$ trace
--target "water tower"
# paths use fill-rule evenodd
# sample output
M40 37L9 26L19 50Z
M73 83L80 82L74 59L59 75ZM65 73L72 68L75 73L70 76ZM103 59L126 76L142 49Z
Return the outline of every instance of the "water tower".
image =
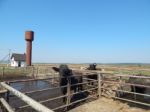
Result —
M34 39L34 32L32 31L26 31L25 34L25 39L27 43L26 54L26 64L27 66L31 66L32 64L32 42Z

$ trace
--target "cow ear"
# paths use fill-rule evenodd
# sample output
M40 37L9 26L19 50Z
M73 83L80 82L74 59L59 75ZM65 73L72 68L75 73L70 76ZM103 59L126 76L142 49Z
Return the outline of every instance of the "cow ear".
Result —
M52 67L53 70L57 72L59 72L59 68L55 67Z

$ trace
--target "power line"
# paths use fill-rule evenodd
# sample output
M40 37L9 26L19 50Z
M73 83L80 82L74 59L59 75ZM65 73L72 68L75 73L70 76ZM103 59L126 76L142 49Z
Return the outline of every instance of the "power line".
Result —
M8 54L3 57L0 61L1 63L6 61L6 59L8 63L10 63L11 53L11 49L9 49Z

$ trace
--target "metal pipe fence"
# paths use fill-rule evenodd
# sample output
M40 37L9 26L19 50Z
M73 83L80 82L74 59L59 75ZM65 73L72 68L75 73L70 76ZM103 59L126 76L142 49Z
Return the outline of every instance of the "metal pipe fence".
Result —
M39 101L39 103L44 103L54 100L60 99L66 97L68 101L67 100L67 104L64 105L56 108L51 110L57 110L58 109L67 107L71 105L72 104L83 101L92 97L84 98L74 102L69 102L71 101L70 97L77 94L81 93L88 92L98 89L98 87L96 87L84 90L70 94L72 93L70 93L71 89L70 91L71 86L82 85L88 84L92 82L97 82L97 80L93 80L93 81L81 83L75 84L70 85L69 83L65 86L61 86L53 88L49 88L41 90L33 91L31 91L24 94L27 94L37 92L41 92L47 90L51 90L61 88L67 88L68 92L67 90L67 95L63 95L58 97L47 99L48 100ZM18 108L21 109L29 107L29 105L25 105L20 107Z
M74 104L85 100L90 98L92 97L87 97L82 99L76 100L78 101L71 102L71 97L74 95L86 92L90 92L91 91L96 90L99 88L97 87L91 87L88 89L87 89L73 93L72 94L70 88L74 86L85 85L86 85L92 82L93 83L98 83L98 80L92 80L82 79L87 81L88 82L83 82L75 84L71 84L68 80L69 83L68 84L64 86L60 86L51 88L47 88L39 90L30 91L26 92L23 93L26 94L30 94L38 92L42 92L44 91L58 89L67 88L67 93L68 94L64 95L58 97L52 98L46 100L42 100L38 102L40 104L55 100L60 99L66 97L67 99L67 101L65 105L57 107L57 108L52 109L52 110L56 110L60 108L67 108L72 104ZM10 81L9 84L11 85L13 83L20 83L25 82L40 81L38 80L42 81L54 79L54 78L41 78L37 79L32 79L22 80ZM7 92L7 94L8 100L9 98L10 97L17 96L17 94L12 92L15 92L10 90ZM23 109L28 107L32 105L27 103L29 105L25 105L23 106L17 108L19 109ZM78 76L73 76L67 78L76 77L83 77L80 75L81 76L76 75ZM10 91L15 95L12 95L8 94L9 91ZM57 79L61 77L55 77L56 80ZM3 85L4 87L3 83L0 85ZM8 89L7 87L4 88ZM97 97L98 92L96 95ZM21 98L20 96L17 97ZM89 76L87 75L86 75L84 76ZM23 101L25 100L24 98ZM90 73L89 75L91 75ZM62 78L64 78L63 76Z
M73 104L75 104L86 100L90 98L100 98L102 95L103 90L111 90L117 92L121 92L135 95L139 95L147 97L150 97L150 95L149 94L133 92L124 90L108 88L107 87L103 87L104 84L111 84L113 85L118 84L121 86L132 86L146 88L150 88L150 86L149 85L137 84L135 82L135 84L127 82L120 81L122 80L122 77L126 77L131 78L129 77L136 78L141 78L146 79L150 78L150 77L140 76L121 75L110 76L106 81L107 74L105 72L104 74L100 72L93 72L95 71L89 72L85 72L81 75L77 75L68 77L68 78L75 77L82 77L85 82L83 82L75 84L71 84L70 80L69 83L67 85L63 86L54 87L50 88L46 88L38 90L35 90L24 92L24 94L33 94L37 92L41 92L49 90L53 91L55 89L59 89L66 88L67 90L67 94L52 98L51 98L44 100L39 101L38 103L41 104L51 101L59 99L66 98L67 100L67 102L63 105L50 109L54 111L57 110L64 108L67 108ZM10 81L10 85L13 83L19 83L26 82L39 81L53 80L51 79L57 80L61 78L59 77L52 77L48 78L44 78L20 80ZM86 92L90 92L93 91L96 90L96 93L91 96L92 95L87 96L86 98L80 99L76 101L71 102L71 97L74 95ZM127 99L123 97L113 96L110 97L119 100L124 100L122 101L130 102L138 104L143 105L150 107L150 104L138 101L130 100L132 99ZM83 85L87 87L85 90L74 92L76 93L71 93L71 87L76 86L80 86L78 85ZM87 76L95 74L96 73L97 75L97 79L89 79ZM24 109L32 105L30 104L27 105L21 106L20 105L19 109ZM119 79L119 81L117 80L112 81L112 80L110 79L118 77ZM90 85L92 86L88 85L91 83L95 83L95 85L94 86ZM13 95L8 94L9 97ZM107 73L110 74L112 73ZM60 77L63 78L65 77ZM16 95L15 92L14 94ZM108 80L109 79L111 80Z
M146 76L140 76L124 75L114 75L116 76L111 76L106 80L101 80L103 84L107 83L108 85L111 84L115 84L113 85L118 84L119 84L121 88L122 85L125 86L135 87L133 88L138 87L148 89L150 89L150 85L144 85L142 81L141 83L143 84L136 84L134 80L134 83L121 81L121 78L124 77L132 78L133 80L138 78L139 80L142 79L150 79L150 77ZM139 93L135 91L128 91L124 90L116 89L101 87L101 90L110 90L108 91L112 90L111 91L119 92L130 94L135 96L131 99L128 99L123 97L115 96L110 96L110 97L115 99L124 101L137 104L142 105L149 107L150 107L150 103L143 102L139 101L136 100L136 95L142 96L150 98L150 92L149 94L143 93ZM115 81L113 81L110 79L115 78L117 77L120 77L120 80L118 81L113 80Z

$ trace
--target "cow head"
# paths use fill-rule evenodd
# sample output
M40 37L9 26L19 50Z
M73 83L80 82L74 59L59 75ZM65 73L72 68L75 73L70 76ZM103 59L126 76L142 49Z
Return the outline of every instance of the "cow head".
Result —
M60 76L67 77L67 76L71 76L72 74L72 70L68 68L68 66L64 64L63 64L58 67L60 68L54 67L52 67L53 70L57 72L59 72Z

